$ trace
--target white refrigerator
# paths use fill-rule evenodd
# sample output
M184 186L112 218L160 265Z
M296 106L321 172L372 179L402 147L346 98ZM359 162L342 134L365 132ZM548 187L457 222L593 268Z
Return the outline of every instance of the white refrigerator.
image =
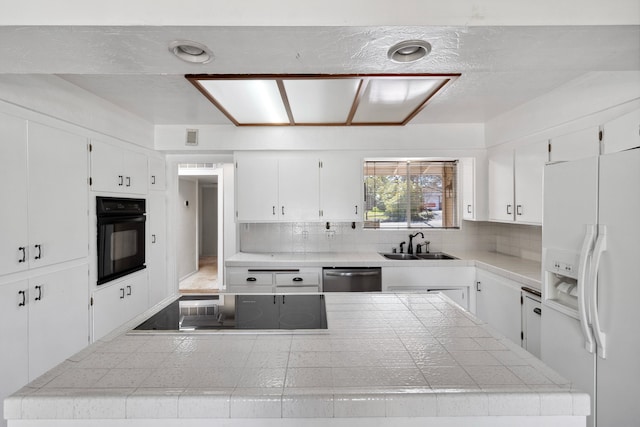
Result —
M544 179L543 236L543 300L541 340L541 359L581 389L590 393L592 402L592 414L588 420L588 426L603 427L640 426L640 148L571 162L550 164L545 167Z

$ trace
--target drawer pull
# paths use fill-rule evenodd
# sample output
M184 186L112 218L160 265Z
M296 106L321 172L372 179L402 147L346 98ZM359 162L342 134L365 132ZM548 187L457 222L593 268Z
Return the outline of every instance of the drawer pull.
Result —
M256 282L257 280L257 278L253 277L249 277L245 280L248 282Z
M295 277L291 280L294 282L302 282L303 280L303 278L301 277Z
M533 311L535 314L540 315L541 315L541 309L539 308L534 308Z

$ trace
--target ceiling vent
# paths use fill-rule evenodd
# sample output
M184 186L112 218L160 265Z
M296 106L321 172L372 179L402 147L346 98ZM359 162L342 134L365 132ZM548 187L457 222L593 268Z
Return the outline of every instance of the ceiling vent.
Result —
M187 129L186 132L186 138L185 145L190 146L197 146L198 144L198 129Z

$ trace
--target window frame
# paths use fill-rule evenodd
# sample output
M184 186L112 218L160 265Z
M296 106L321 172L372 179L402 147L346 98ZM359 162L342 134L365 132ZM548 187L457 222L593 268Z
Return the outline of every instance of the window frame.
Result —
M460 209L462 196L461 189L461 185L462 163L460 158L442 157L432 157L426 156L424 157L398 158L399 157L386 157L364 158L362 163L363 167L363 188L364 192L363 225L363 230L387 230L391 231L404 230L458 230L461 228L462 218ZM383 222L379 221L371 221L366 219L367 211L367 197L368 193L367 182L367 177L372 176L367 174L368 164L375 162L400 163L437 163L453 165L454 169L453 181L446 189L444 184L440 194L444 197L445 191L452 191L448 197L453 198L453 202L452 206L454 210L451 214L453 217L451 226L439 226L435 227L427 224L419 224L412 220L412 213L411 196L409 196L403 226L382 226ZM411 166L407 166L405 175L404 175L407 188L407 194L411 194Z

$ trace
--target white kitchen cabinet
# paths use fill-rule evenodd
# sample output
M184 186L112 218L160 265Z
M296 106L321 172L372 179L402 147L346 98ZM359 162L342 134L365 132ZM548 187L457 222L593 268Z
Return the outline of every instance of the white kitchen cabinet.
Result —
M548 148L547 141L540 141L521 146L514 150L501 148L495 149L489 153L488 171L489 175L489 219L494 221L509 222L520 222L530 224L541 224L542 216L542 189L543 183L542 176L545 164L548 158Z
M30 249L31 253L30 266L45 266L88 256L88 219L87 164L86 138L57 129L31 122L29 126L29 233Z
M27 303L28 281L24 280L0 286L0 346L2 350L0 354L0 401L28 383L29 379L28 364L29 360L28 349L28 307ZM2 415L2 405L0 405L0 415Z
M89 344L88 267L85 263L79 266L32 278L29 281L28 299L29 327L28 341L29 353L29 381L33 380L70 356L81 350Z
M28 266L28 258L27 251L29 250L27 205L28 201L27 156L27 143L28 125L26 120L0 113L0 183L0 198L4 206L0 210L0 263L0 275L26 270Z
M85 264L14 282L0 285L0 349L0 400L27 384L88 345L88 266Z
M315 156L297 156L290 156L280 157L278 167L279 201L279 210L280 220L287 221L296 221L319 220L319 159Z
M151 192L147 200L147 227L149 231L147 234L147 266L149 282L149 305L151 306L161 301L170 295L170 291L168 287L166 254L167 250L166 215L166 197L164 193L158 192Z
M613 153L637 147L640 147L640 110L636 110L631 112L603 124L603 154Z
M91 189L94 191L123 193L134 194L147 194L148 171L147 158L144 154L99 141L93 140L91 143Z
M489 201L489 219L497 221L514 221L514 177L513 173L514 161L514 154L512 149L493 149L488 156L488 179Z
M476 211L477 207L475 186L476 182L475 177L475 158L463 158L460 162L461 167L462 189L462 217L466 220L476 220Z
M275 292L279 293L316 292L320 292L321 274L321 268L309 267L300 268L288 265L281 268L255 266L251 267L227 267L225 276L226 284L226 292L233 293L271 293Z
M521 342L521 291L520 287L517 283L505 278L481 269L477 269L476 276L476 316L485 322L494 329L519 345Z
M528 293L523 292L522 297L522 347L538 358L541 358L541 324L542 308L540 299Z
M453 267L439 266L429 266L429 261L403 261L409 263L402 267L398 266L382 266L382 290L388 292L426 292L435 291L444 293L466 310L475 311L475 293L470 293L469 289L473 284L475 277L475 268L460 266ZM423 264L416 267L416 263Z
M166 186L166 176L165 161L163 158L151 157L149 159L149 190L165 190Z
M543 177L544 166L548 159L548 145L547 141L541 141L518 147L515 151L514 165L515 183L515 221L525 223L542 224Z
M553 137L549 141L550 146L549 151L549 162L570 161L591 157L596 157L599 153L599 126L591 126L591 127Z
M319 162L316 156L294 155L281 155L277 157L270 153L245 152L236 154L236 219L240 222L302 221L319 220Z
M326 221L362 222L363 218L363 184L362 163L360 159L341 153L323 153L321 157L320 176L320 198L321 220Z
M93 330L92 341L97 341L118 327L140 314L148 308L148 291L147 270L134 273L122 279L103 285L92 294Z
M2 140L0 147L0 176L6 184L0 190L4 206L1 213L0 230L0 275L21 271L31 268L46 266L87 256L88 227L86 138L62 130L5 115L0 115L0 133Z
M278 159L270 156L261 156L257 154L237 153L236 158L236 220L241 221L277 221L278 217Z

